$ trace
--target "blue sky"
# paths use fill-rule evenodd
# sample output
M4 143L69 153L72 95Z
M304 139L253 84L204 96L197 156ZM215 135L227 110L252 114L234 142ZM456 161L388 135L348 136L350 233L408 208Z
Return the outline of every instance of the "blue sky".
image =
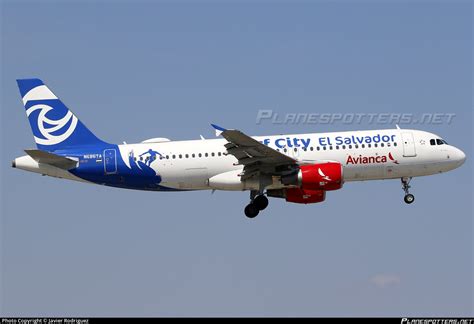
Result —
M2 152L1 175L1 314L16 316L56 315L61 316L217 316L348 316L473 315L472 100L472 4L468 2L303 2L299 3L137 2L49 2L3 1L1 24L1 134ZM404 205L399 180L345 184L344 190L328 193L326 203L302 206L272 199L269 208L253 221L242 215L249 193L233 192L155 193L120 190L53 179L11 169L9 161L35 146L14 79L39 76L99 137L111 142L135 142L156 136L179 140L213 136L210 121L254 135L384 128L392 125L275 125L255 122L258 109L273 109L278 112L359 113L385 112L408 113L440 112L457 114L451 124L412 126L436 133L466 152L468 160L461 168L442 175L414 179L412 191L417 199L413 206Z

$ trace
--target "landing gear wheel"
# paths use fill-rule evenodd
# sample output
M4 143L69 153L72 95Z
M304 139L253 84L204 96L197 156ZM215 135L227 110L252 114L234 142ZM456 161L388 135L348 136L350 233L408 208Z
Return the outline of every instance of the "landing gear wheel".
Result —
M251 203L247 205L244 210L245 215L249 218L254 218L259 214L259 210L257 206L255 204Z
M405 203L409 204L413 203L415 199L414 195L413 195L409 193L409 189L411 186L409 185L412 179L411 177L408 178L404 177L406 178L401 178L402 188L404 190L405 194L404 199Z
M269 203L268 198L264 195L259 195L254 199L252 203L257 207L260 211L265 209L268 205Z
M414 195L410 194L406 194L408 195L405 195L404 199L405 203L409 204L413 203L415 199Z

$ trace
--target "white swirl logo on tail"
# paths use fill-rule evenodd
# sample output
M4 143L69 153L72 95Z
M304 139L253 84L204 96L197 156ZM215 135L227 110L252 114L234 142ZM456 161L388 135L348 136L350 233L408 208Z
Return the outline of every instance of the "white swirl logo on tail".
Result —
M37 120L38 129L41 134L44 138L39 138L36 136L34 136L37 144L44 145L53 145L58 144L66 140L74 131L77 125L78 120L76 116L73 115L71 111L68 111L65 116L60 119L56 120L49 119L46 115L49 111L53 109L52 107L44 104L39 104L28 108L26 111L28 118L33 111L40 110ZM53 133L66 127L69 121L71 121L69 126L62 134L58 135L53 135ZM46 128L44 124L52 125L52 127Z

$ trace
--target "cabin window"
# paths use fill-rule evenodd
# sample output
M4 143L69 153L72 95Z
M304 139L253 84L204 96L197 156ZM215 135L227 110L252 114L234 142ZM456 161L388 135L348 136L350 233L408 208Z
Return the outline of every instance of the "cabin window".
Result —
M208 157L208 153L205 153L205 157Z
M214 151L213 153L212 151L211 156L214 157L215 155Z
M218 156L221 156L221 152L218 152Z
M179 154L179 158L181 159L182 158L182 154Z
M305 147L303 147L303 151L307 151L307 148Z
M169 155L166 155L166 159L169 159Z
M285 154L287 151L286 147L284 150Z
M326 150L326 146L321 147L324 149L322 150Z
M297 148L294 148L294 152L297 152Z
M364 148L365 148L365 144L361 144L361 147Z
M368 147L369 148L371 148L371 144L369 142Z
M346 146L344 145L342 145L342 149L345 150L346 148Z
M381 147L384 147L384 143L381 143Z
M374 143L374 147L377 148L378 146L378 144L376 143Z
M397 146L397 143L395 142L392 144L395 146Z
M195 154L193 152L192 157L193 158L195 158Z
M351 149L352 149L352 145L349 145L348 148Z
M387 143L387 147L390 147L391 146L390 143Z
M189 158L189 155L187 154L184 156L187 158Z
M174 155L172 155L172 158L175 159L177 157Z
M339 150L339 146L336 146L336 150Z
M358 149L358 144L355 144L355 149Z

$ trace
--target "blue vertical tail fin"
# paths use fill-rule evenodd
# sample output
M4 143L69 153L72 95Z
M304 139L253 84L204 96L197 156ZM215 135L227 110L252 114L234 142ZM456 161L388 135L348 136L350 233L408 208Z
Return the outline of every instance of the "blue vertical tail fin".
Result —
M75 146L106 144L92 133L62 102L40 79L19 79L17 81L22 99L32 130L37 147L42 150L49 151L71 148Z

